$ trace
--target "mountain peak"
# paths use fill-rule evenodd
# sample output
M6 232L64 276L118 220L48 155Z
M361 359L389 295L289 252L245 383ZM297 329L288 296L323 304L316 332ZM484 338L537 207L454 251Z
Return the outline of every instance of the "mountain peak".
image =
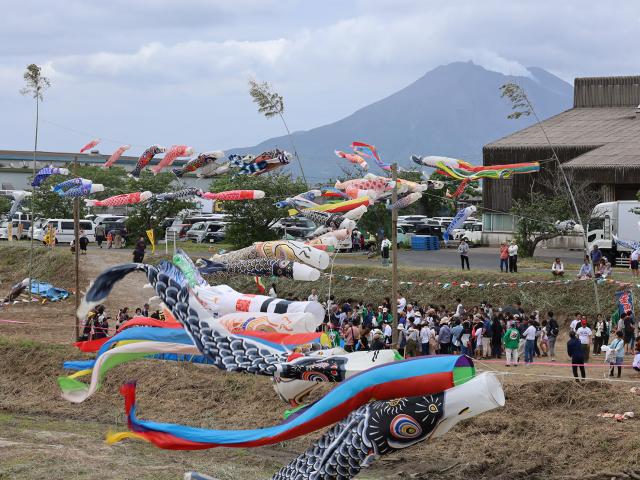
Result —
M349 164L333 155L334 149L345 149L355 139L376 145L385 161L398 161L400 165L410 166L410 154L429 154L450 156L476 163L481 162L483 145L531 124L533 120L524 117L516 121L505 118L512 111L507 101L500 97L499 86L516 79L535 105L539 117L547 118L572 106L572 86L540 67L527 67L528 76L508 75L490 70L471 61L466 62L456 61L433 69L404 88L355 112L336 122L306 131L293 132L293 137L306 171L314 180L339 175L341 167ZM230 153L256 152L290 144L285 137L275 137L250 148L231 149ZM370 170L376 173L377 167L373 163Z

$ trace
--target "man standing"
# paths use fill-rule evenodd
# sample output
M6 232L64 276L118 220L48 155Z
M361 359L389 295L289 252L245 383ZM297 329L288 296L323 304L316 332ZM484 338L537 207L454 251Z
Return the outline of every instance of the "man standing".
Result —
M592 340L592 333L591 329L587 325L587 321L585 317L581 321L581 326L575 331L582 347L584 361L587 362L589 361L589 356L590 348Z
M133 262L136 263L140 263L143 261L145 253L146 245L144 238L141 236L136 243L135 246L133 253Z
M408 321L408 327L406 331L406 335L407 341L405 351L405 358L412 358L418 356L418 331L415 327L411 321Z
M467 269L468 270L470 270L468 252L469 254L469 247L466 241L466 238L463 238L460 243L457 250L460 256L461 260L461 266L463 271L466 263Z
M451 333L451 329L449 327L449 317L443 317L440 322L440 328L438 336L438 340L440 345L440 354L450 354Z
M95 227L95 234L96 242L100 249L101 247L102 249L102 243L105 239L105 229L103 225L99 223L99 225Z
M525 341L524 355L525 357L525 365L530 365L533 361L535 349L536 329L533 322L525 320L528 325L523 334Z
M555 348L557 337L559 333L559 326L556 320L555 320L553 312L549 310L548 314L547 331L548 342L549 348L549 355L552 362L555 362Z
M390 252L391 246L391 242L385 234L384 238L381 243L381 249L382 265L384 266L388 266L389 264Z
M640 249L636 248L631 254L630 259L630 268L632 272L633 277L638 277L639 275L639 267L640 253Z
M499 256L500 260L500 271L503 272L508 272L509 270L508 262L509 256L509 250L507 245L506 242L502 242L501 244Z
M401 292L398 292L397 299L397 308L398 316L399 316L404 313L405 308L407 304L405 297L403 297Z
M600 261L602 258L602 253L599 249L598 245L594 245L592 250L590 254L592 265L597 265Z
M313 301L317 302L318 301L318 297L317 290L314 288L313 288L310 295L308 297L308 301Z
M509 270L509 272L513 273L517 273L518 248L518 246L515 240L512 240L510 245L508 248Z
M518 351L520 339L520 334L517 328L512 324L507 330L504 335L502 339L505 347L506 359L506 366L517 366L518 362Z

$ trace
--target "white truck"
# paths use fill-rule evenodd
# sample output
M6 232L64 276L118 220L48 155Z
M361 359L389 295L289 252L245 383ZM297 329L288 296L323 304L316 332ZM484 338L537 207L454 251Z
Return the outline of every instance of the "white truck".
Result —
M594 245L598 245L603 254L615 265L626 264L632 250L616 245L614 236L623 240L640 241L640 201L621 201L601 203L594 207L589 220L587 230L587 239L590 252Z

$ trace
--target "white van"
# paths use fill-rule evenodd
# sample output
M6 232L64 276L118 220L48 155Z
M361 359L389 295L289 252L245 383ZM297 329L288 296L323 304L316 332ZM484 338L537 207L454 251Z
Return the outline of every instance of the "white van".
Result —
M48 219L43 225L43 227L34 231L34 240L43 241L50 225L52 225L56 232L56 243L71 243L74 238L74 219ZM80 231L83 231L90 243L91 242L95 242L95 224L90 220L83 220L79 220L79 225Z

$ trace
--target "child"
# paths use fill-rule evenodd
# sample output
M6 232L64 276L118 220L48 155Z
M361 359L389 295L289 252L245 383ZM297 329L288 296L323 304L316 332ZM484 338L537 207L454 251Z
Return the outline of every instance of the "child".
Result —
M506 357L506 366L511 366L509 365L517 366L518 362L518 350L520 339L520 333L513 323L505 333L503 337L503 342L505 347Z
M107 248L110 249L112 248L113 240L113 235L111 231L110 230L107 234Z
M635 348L635 355L632 364L633 370L639 373L640 373L640 341L639 339L636 343Z

